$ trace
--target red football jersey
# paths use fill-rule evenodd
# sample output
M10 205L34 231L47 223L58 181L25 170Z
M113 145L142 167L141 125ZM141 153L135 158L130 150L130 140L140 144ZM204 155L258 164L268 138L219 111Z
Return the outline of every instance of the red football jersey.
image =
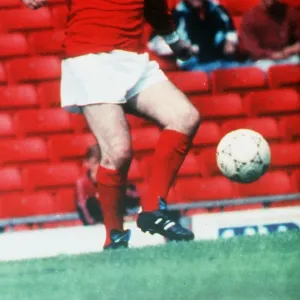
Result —
M171 14L168 8L167 0L69 0L69 12L66 31L66 36L64 45L67 57L72 57L91 53L108 52L114 50L123 50L137 52L142 51L142 45L141 40L144 21L148 21L158 33L163 34L171 33L175 29Z

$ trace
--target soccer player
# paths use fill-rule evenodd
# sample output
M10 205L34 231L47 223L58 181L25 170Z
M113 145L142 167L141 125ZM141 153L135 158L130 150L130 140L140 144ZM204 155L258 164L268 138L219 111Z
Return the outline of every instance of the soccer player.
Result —
M165 211L165 201L170 187L191 146L192 140L200 122L199 112L178 89L170 83L155 61L150 61L141 44L141 38L144 20L148 21L158 34L162 35L176 56L182 60L187 59L194 54L192 47L181 40L176 33L166 0L68 0L69 12L66 28L66 36L64 44L66 57L62 62L61 95L62 107L72 112L83 113L100 147L102 156L97 175L98 189L100 195L105 226L111 230L123 230L121 219L115 218L111 208L118 206L123 194L132 155L131 139L125 113L129 113L155 120L163 129L154 154L148 190L144 198L143 212L138 215L137 225L143 232L158 233L170 240L191 240L195 237L192 232L170 219ZM36 9L45 4L46 0L22 0L29 8ZM109 241L117 244L122 238Z

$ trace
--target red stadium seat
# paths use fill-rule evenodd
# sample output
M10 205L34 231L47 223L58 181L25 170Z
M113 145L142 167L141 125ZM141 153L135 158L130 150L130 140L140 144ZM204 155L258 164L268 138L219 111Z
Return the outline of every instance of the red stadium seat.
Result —
M46 29L52 27L52 20L50 11L48 7L43 7L37 11L26 8L19 8L7 10L2 10L0 16L1 21L5 28L9 31L19 31L39 29Z
M29 37L28 41L34 53L43 55L48 54L59 54L63 52L63 43L64 37L65 35L63 30L56 30L54 31L45 31L35 32L30 34Z
M236 0L221 0L220 3L221 4L227 8L232 15L242 15L250 9L260 3L260 1L258 0L242 0L244 1Z
M200 164L199 163L195 155L191 153L189 153L186 157L181 167L178 172L178 176L181 177L201 176L203 173L203 166Z
M53 204L53 199L52 195L49 194L44 192L40 192L29 195L25 195L21 200L22 205L18 208L17 207L17 211L24 216L45 215L52 214L54 213Z
M224 177L216 176L217 177L201 178L179 178L176 183L175 188L176 191L179 191L185 202L207 200L226 199L235 197L237 195L234 190L233 184L229 180Z
M57 160L62 160L68 158L82 158L85 154L88 147L96 143L95 137L91 134L80 134L76 135L72 134L74 135L70 135L54 136L49 138L49 147L52 159Z
M53 202L54 200L52 195L48 193L44 192L37 192L35 193L25 194L20 196L8 195L4 197L3 202L5 212L9 218L14 217L26 217L40 215L46 215L54 213L53 208Z
M84 132L89 131L89 127L83 115L81 114L70 114L70 118L72 126L76 133L80 133Z
M67 20L67 18L68 10L67 5L56 5L58 6L54 6L52 9L53 20L55 27L62 28L64 28L66 24Z
M15 128L11 116L7 114L0 114L0 138L6 137L9 136L15 135Z
M257 89L261 89L266 87L266 77L263 71L258 68L254 67L245 67L243 68L229 69L225 69L215 70L212 74L212 85L214 93L222 93L230 91L241 91Z
M34 57L15 59L8 63L9 70L12 78L15 82L19 82L40 81L54 79L60 79L61 70L60 61L58 57L52 56L48 56L46 57Z
M275 65L270 67L268 71L269 85L273 88L277 88L291 86L299 87L300 83L300 66L298 65Z
M166 199L168 205L179 203L184 203L185 201L181 194L173 187L170 188L172 189L170 189ZM142 199L141 201L143 201Z
M279 128L282 135L282 137L292 140L294 138L300 138L300 115L296 115L292 116L282 117L279 121Z
M140 169L139 162L135 159L133 159L130 166L128 174L128 180L132 182L133 181L143 180L143 177Z
M202 118L212 118L231 117L235 117L244 115L244 109L242 100L238 94L222 94L224 95L200 96L190 96L191 102L196 106L199 111Z
M20 6L20 1L18 0L0 0L0 8L7 8L16 7Z
M0 179L1 177L0 184L0 192L9 192L18 191L22 190L24 186L23 184L23 180L20 172L18 168L7 167L5 168L1 168L0 171Z
M264 175L258 180L252 183L248 184L236 184L239 191L242 196L250 196L271 195L286 194L292 192L292 187L289 176L285 172L281 171L277 171L275 172L269 172Z
M300 192L300 169L293 171L291 177L291 182L294 190L296 190Z
M24 35L22 34L17 33L13 33L11 34L4 34L0 35L0 57L13 57L27 55L29 51L27 41Z
M37 91L39 102L42 107L46 107L59 106L60 104L60 82L58 81L53 81L49 82L43 82L38 85L37 90Z
M0 163L10 163L38 161L44 161L48 159L48 153L46 144L43 139L39 138L27 138L29 139L5 140L0 140Z
M200 126L195 136L193 141L193 145L197 147L200 147L213 144L217 144L220 141L221 137L220 129L218 125L214 122L206 121L208 122L203 122Z
M291 89L280 89L274 90L262 91L254 92L247 95L244 100L245 102L246 109L249 115L258 115L275 114L289 112L300 112L300 104L299 97L296 91Z
M156 127L148 127L146 128L137 128L132 130L132 135L131 133L132 138L133 150L136 151L147 151L154 150L155 147L158 141L160 134L160 130Z
M134 116L134 115L127 114L126 117L128 122L130 126L130 128L138 128L143 127L147 125L151 125L151 122L142 118Z
M29 190L50 188L54 188L73 187L80 174L80 168L74 163L58 163L56 164L50 164L34 165L27 167L24 171L24 175L27 184L26 187Z
M70 119L68 112L60 108L53 108L51 109L45 109L22 111L16 113L15 117L15 121L16 127L18 134L22 136L27 135L57 133L70 132L72 131L72 127Z
M38 106L38 101L36 91L34 86L32 85L27 85L23 84L25 85L13 85L4 87L0 87L0 109L8 109L27 108L34 107Z
M195 72L177 71L175 72L169 72L167 75L170 81L175 85L182 91L186 93L210 92L210 86L207 74L204 72L199 71Z
M274 167L285 167L300 166L300 142L296 143L276 144L271 144L271 166Z
M7 81L7 77L6 72L4 68L3 64L0 63L0 84L6 83Z
M258 132L267 139L278 139L281 137L278 125L275 119L266 117L264 118L249 118L232 120L226 121L222 124L221 128L222 136L223 136L231 131L243 128L248 129L250 129Z
M53 205L54 209L54 213L58 214L59 213L69 213L74 212L76 211L75 194L75 189L73 188L71 189L62 189L57 191L55 199Z
M212 147L212 148L203 149L197 157L198 163L199 164L203 165L204 169L203 174L205 177L213 175L219 175L220 173L220 171L217 165L216 158L216 147Z

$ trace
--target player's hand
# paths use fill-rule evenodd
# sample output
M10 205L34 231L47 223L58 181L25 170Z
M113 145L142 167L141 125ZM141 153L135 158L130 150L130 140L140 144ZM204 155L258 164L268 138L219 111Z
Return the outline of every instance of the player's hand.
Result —
M287 58L288 57L296 54L299 54L300 52L300 42L298 42L293 45L289 46L285 48L284 48L283 52Z
M22 0L23 2L28 8L33 9L37 9L45 5L47 1L48 0Z
M197 54L198 54L199 50L197 47L193 46L186 42L180 39L178 41L172 44L169 44L170 48L171 48L175 56L179 59L184 61L187 60L193 56Z
M286 53L283 51L279 51L277 52L273 52L270 57L271 59L276 60L280 60L284 59L288 57Z

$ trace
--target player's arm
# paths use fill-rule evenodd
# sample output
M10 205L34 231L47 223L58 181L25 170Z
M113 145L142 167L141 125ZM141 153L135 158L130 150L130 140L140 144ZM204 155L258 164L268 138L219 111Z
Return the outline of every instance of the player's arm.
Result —
M33 9L37 9L45 5L47 1L48 0L22 0L23 2L28 8Z
M77 205L80 209L84 217L88 224L93 224L95 223L93 218L90 215L86 205L87 201L86 193L85 193L83 184L82 180L78 179L76 183L76 203Z
M172 14L168 6L167 0L144 0L144 12L145 18L150 25L154 28L157 33L163 37L174 53L179 59L185 60L189 58L196 53L194 49L188 44L180 38L176 32L175 28L175 24L173 19Z

